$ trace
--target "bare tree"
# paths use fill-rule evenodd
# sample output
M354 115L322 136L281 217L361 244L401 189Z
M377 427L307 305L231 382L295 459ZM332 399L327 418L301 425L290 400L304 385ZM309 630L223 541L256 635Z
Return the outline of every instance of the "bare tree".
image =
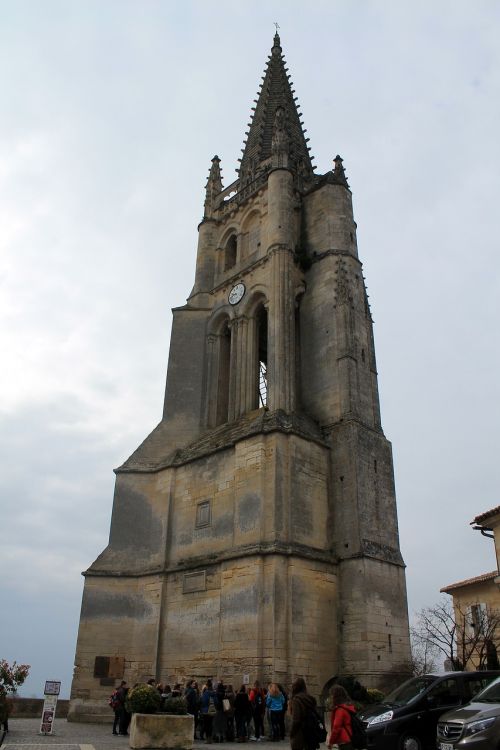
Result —
M458 605L453 607L449 599L445 599L431 607L424 608L418 613L416 623L412 630L412 640L416 654L420 656L419 664L425 666L429 663L434 664L439 653L456 669L465 669L469 666L480 670L499 663L496 657L496 650L500 643L500 612L478 605L474 605L464 608Z
M411 627L410 632L411 656L411 673L415 676L419 676L436 671L437 667L437 651L434 645L428 639L422 639L416 628Z

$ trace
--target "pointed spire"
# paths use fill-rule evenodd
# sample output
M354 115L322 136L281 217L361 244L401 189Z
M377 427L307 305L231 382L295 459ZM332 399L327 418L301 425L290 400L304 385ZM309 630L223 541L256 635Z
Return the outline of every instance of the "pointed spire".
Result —
M268 167L277 160L278 150L282 162L286 155L287 166L302 177L312 175L313 170L307 145L292 86L282 53L280 38L276 29L271 51L266 68L243 151L239 173L241 187L252 181L263 167ZM278 115L279 133L276 128L277 109L282 109L282 114Z
M213 216L213 212L216 207L216 198L223 189L220 166L220 159L216 154L212 160L211 166L207 183L206 185L205 210L204 214L206 218Z

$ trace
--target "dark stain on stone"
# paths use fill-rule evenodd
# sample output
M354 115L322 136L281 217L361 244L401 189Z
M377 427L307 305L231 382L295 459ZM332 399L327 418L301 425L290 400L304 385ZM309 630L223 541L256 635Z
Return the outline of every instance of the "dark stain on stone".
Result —
M213 536L218 537L225 537L229 535L232 535L234 526L232 513L227 513L220 516L213 518L212 528L213 530Z
M286 605L285 597L285 593L281 585L277 585L275 588L274 593L275 611L278 615L285 612L285 603Z
M110 541L109 546L116 551L133 549L135 554L139 551L148 555L160 548L162 539L162 526L160 521L153 513L146 496L129 487L122 483L116 493L111 525Z
M303 618L303 606L305 599L305 595L304 586L301 580L294 576L291 581L292 614L292 620L295 625L299 625L302 624Z
M193 535L188 532L183 532L176 534L175 541L178 546L187 546L193 543Z
M133 594L112 594L108 592L92 590L84 591L81 615L81 619L112 618L132 618L138 620L144 620L150 618L153 613L153 609L151 605L139 595Z
M261 501L260 496L256 493L246 493L240 500L238 506L238 522L241 532L247 532L256 528L260 519L261 509Z
M252 615L253 617L258 610L258 603L257 588L252 586L233 593L233 592L223 596L221 600L221 611L224 616L235 617Z

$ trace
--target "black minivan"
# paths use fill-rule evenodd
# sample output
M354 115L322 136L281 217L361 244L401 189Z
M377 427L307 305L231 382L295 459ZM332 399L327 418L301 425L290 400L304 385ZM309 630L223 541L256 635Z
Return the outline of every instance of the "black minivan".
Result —
M449 672L441 674L429 674L409 679L386 696L383 702L363 709L359 714L367 730L368 750L422 750L426 748L436 748L436 727L440 716L453 708L467 703L492 680L500 675L500 671L478 671L476 672Z

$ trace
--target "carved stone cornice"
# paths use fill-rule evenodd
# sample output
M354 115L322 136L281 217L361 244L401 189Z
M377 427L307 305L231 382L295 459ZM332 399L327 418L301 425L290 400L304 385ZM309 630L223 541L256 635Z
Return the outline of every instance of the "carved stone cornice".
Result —
M90 568L82 574L87 577L108 577L139 578L153 575L168 574L204 569L235 559L241 559L245 557L277 556L302 558L330 565L337 565L338 559L332 551L320 549L301 544L277 541L271 542L236 546L222 552L215 552L204 555L195 556L188 559L182 560L171 566L155 566L138 571L123 569L96 569Z
M399 549L367 539L361 539L361 546L359 551L348 555L343 554L339 555L338 560L340 564L344 561L367 558L375 559L401 567L405 568L406 566Z
M239 441L258 434L268 434L274 432L297 435L329 449L329 445L325 440L317 424L310 418L302 414L288 414L280 410L269 412L265 407L242 417L237 420L210 430L185 448L179 449L162 460L152 463L142 461L135 463L129 459L126 465L115 469L115 473L155 473L167 468L181 466L209 455L232 448Z

